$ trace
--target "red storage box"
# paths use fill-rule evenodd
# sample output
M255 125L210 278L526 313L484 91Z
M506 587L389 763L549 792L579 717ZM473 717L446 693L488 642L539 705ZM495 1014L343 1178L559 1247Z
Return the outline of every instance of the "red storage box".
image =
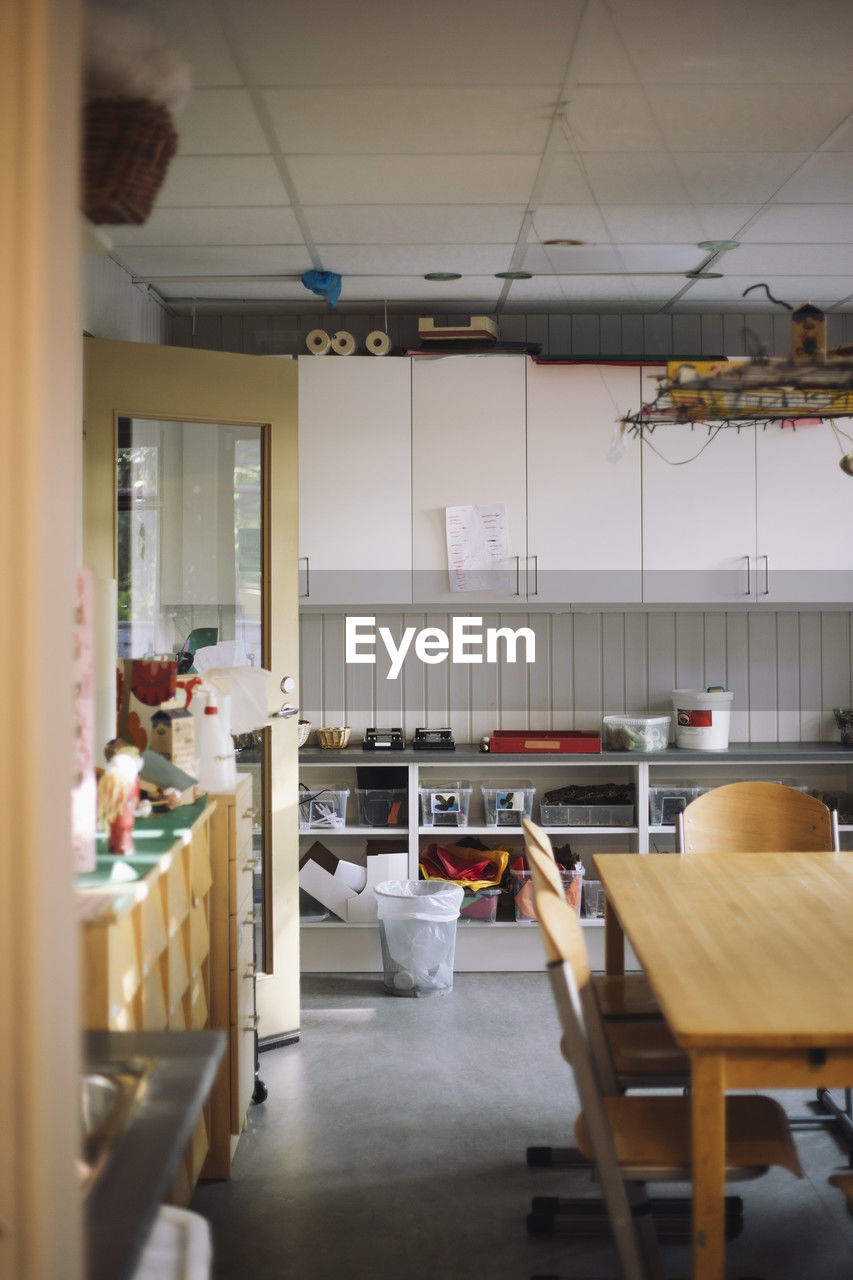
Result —
M490 752L495 754L506 753L568 753L601 754L601 734L582 731L507 730L494 732L490 738Z

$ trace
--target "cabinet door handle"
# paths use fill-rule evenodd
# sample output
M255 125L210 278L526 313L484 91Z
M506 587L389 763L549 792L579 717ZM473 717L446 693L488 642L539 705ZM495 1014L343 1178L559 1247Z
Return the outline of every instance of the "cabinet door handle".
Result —
M251 806L243 812L242 817L244 819L254 819L254 810Z
M256 913L252 911L244 917L244 921L243 922L247 925L254 926L257 918Z
M254 962L249 962L244 969L244 977L249 978L254 977L257 972L257 964Z
M242 871L253 871L261 865L261 861L260 857L255 857L246 861L242 865Z
M748 555L744 557L746 561L746 580L747 584L746 589L746 595L751 596L751 559Z
M300 593L300 598L310 598L310 561L308 556L299 557L299 561L304 561L305 565L305 583L306 589L304 593Z
M515 555L516 567L516 585L515 596L520 598L521 594L520 585L521 587L520 572L520 555Z
M255 1031L260 1022L259 1015L255 1014L252 1019L244 1024L244 1031Z
M767 555L764 555L760 557L764 562L764 589L762 594L766 596L770 595L769 582L769 559Z
M538 596L539 590L538 553L531 556L534 566L534 587L532 593L529 593L533 596Z

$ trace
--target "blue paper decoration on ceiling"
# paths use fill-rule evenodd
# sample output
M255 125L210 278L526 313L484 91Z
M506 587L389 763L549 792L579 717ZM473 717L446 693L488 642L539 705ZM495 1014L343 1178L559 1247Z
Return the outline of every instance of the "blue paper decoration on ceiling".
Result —
M341 291L342 277L334 272L312 269L305 273L301 278L303 285L315 294L328 300L333 308L336 304Z

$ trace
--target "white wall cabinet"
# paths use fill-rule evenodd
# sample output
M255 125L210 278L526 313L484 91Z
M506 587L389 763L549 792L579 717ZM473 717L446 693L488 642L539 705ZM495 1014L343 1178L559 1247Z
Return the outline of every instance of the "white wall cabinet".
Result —
M299 356L299 511L300 601L304 605L411 603L411 360L374 357Z
M415 359L412 363L412 536L415 602L467 608L471 605L521 600L525 589L522 581L526 551L526 498L525 397L526 363L524 357L499 355L463 356ZM449 587L445 518L447 505L506 505L509 546L508 559L494 562L495 590L452 592Z
M636 410L642 390L639 365L576 364L529 364L527 368L527 591L529 600L542 603L638 603L642 600L641 451L630 441L618 462L608 460L620 416Z

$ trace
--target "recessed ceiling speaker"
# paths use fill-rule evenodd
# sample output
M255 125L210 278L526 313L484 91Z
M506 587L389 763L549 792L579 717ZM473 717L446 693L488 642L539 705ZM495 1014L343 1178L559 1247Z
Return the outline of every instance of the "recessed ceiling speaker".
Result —
M346 331L342 330L335 333L331 340L331 345L332 349L336 354L345 356L352 355L356 348L356 343L352 334Z
M306 338L306 346L309 352L315 355L323 355L327 354L331 346L331 340L327 332L322 329L314 329L309 332Z
M391 346L390 337L382 331L375 330L369 333L365 341L365 345L368 352L376 356L384 356L389 353Z

